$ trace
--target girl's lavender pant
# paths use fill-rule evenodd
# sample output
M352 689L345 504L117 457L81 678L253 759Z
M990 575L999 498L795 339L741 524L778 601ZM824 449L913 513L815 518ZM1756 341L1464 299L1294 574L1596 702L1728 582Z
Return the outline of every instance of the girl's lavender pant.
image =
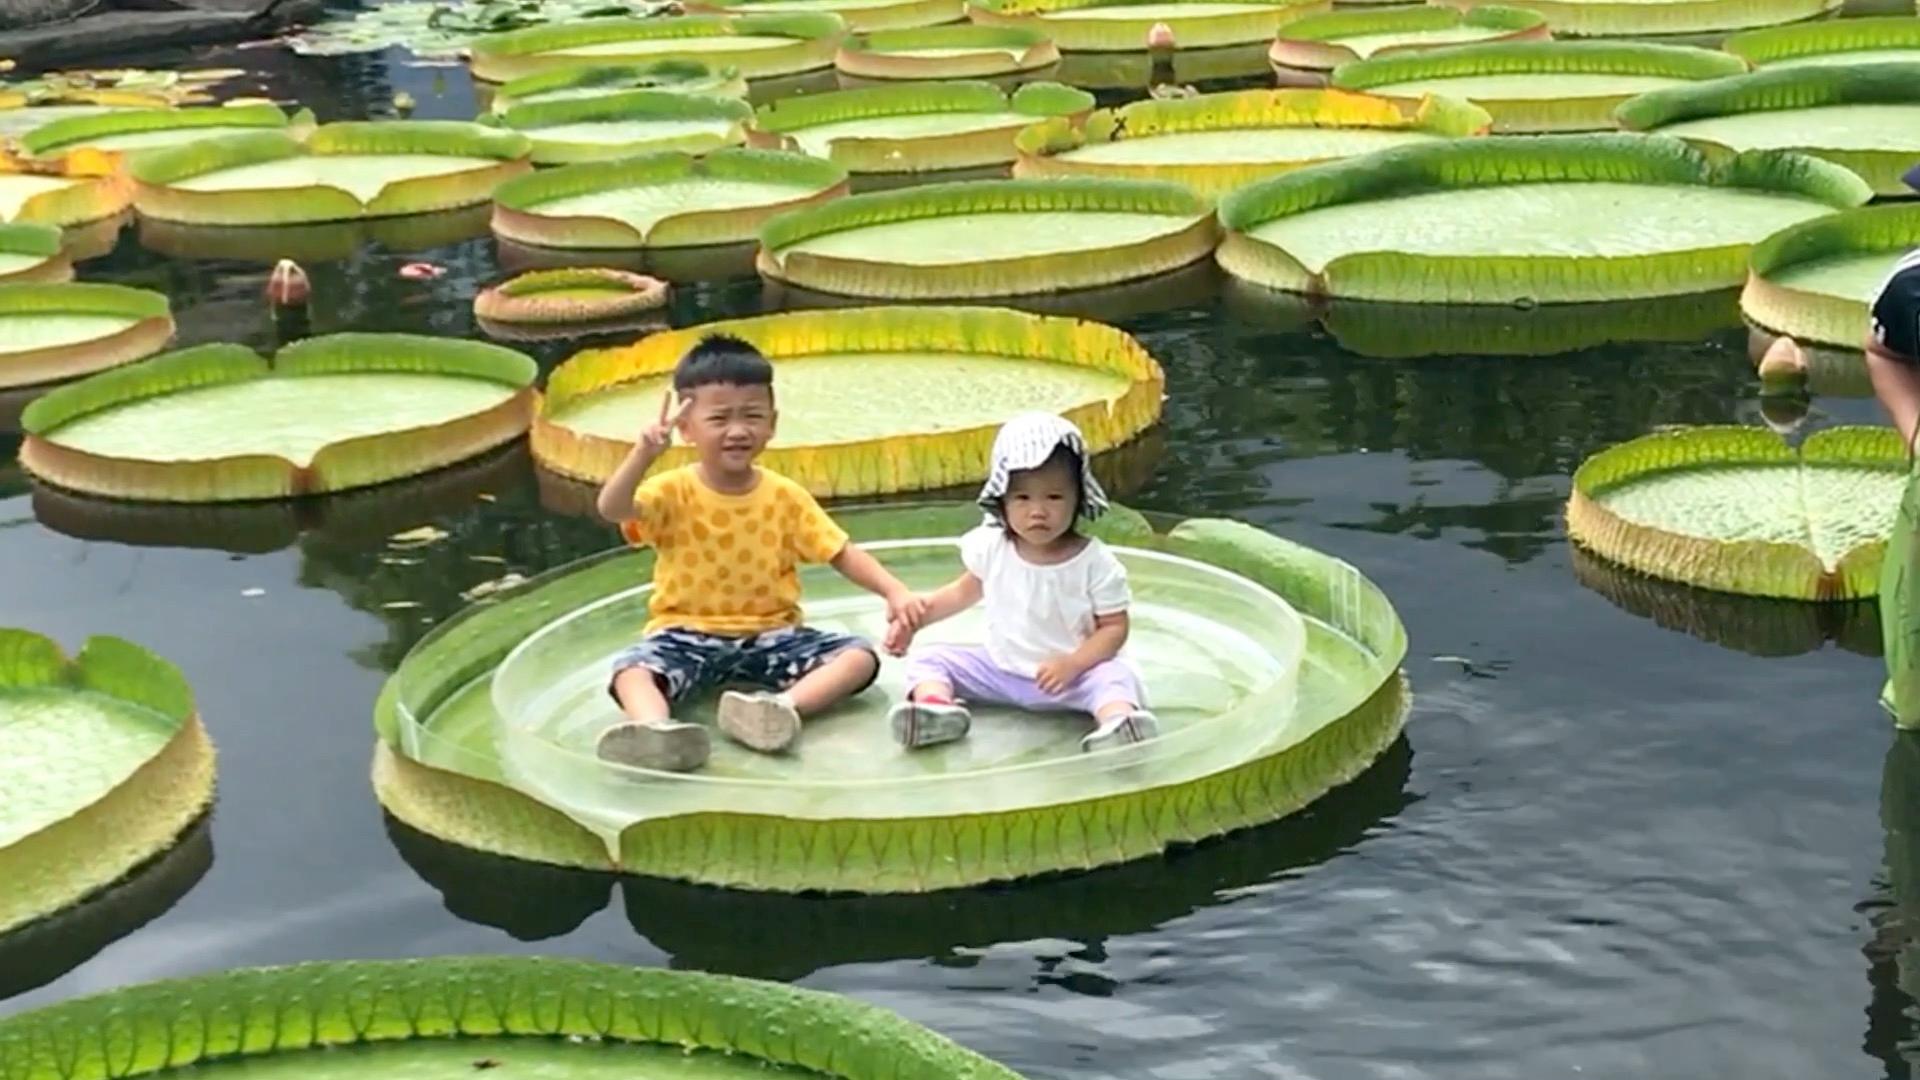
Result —
M1076 711L1090 714L1117 701L1136 708L1146 706L1144 691L1134 668L1120 660L1106 660L1090 668L1058 695L1042 691L1031 678L1008 672L994 663L983 645L936 644L913 649L907 660L906 679L909 689L931 681L949 683L956 697L969 703L1006 705L1028 711Z

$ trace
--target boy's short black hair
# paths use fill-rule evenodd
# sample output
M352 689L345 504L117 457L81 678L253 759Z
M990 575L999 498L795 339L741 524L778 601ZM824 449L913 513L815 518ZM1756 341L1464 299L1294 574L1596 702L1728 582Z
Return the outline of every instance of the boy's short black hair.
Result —
M681 358L675 368L673 384L676 393L683 395L701 386L717 384L767 387L771 394L773 379L773 366L755 346L744 340L727 334L710 334L700 339Z
M1013 476L1057 465L1063 465L1068 469L1074 494L1074 512L1069 520L1068 531L1075 532L1086 507L1086 497L1081 456L1064 442L1056 446L1044 461L1030 469L1014 470L1008 477L1009 488ZM994 499L989 511L1003 529L1007 527L1004 509L1006 495L1002 494Z

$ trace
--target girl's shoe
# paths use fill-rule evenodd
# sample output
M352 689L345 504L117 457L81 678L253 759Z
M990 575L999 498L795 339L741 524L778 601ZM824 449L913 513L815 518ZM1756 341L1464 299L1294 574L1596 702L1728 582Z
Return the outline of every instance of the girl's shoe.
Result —
M801 720L797 710L780 695L765 692L747 693L728 691L722 695L718 706L717 721L722 732L751 749L765 753L778 753L790 747L800 732Z
M906 699L893 706L889 714L890 727L897 741L906 748L915 749L956 741L966 736L970 729L970 713L964 706L945 702L922 702Z
M1081 740L1081 749L1086 752L1099 751L1141 742L1159 736L1158 718L1150 711L1143 709L1136 709L1130 712L1113 717Z
M596 749L599 758L612 763L664 771L684 772L696 769L706 763L710 754L710 734L702 725L663 721L655 724L627 721L605 730L599 738Z

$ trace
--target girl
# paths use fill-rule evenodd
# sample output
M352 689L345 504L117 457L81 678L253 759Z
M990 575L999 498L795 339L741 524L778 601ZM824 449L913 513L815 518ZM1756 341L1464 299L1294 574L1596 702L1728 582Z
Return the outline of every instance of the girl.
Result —
M892 622L886 646L898 656L918 628L986 602L987 632L985 645L933 645L912 651L907 664L908 697L890 710L894 736L909 749L959 740L970 730L970 714L959 700L1006 705L1028 710L1074 710L1092 714L1096 729L1080 741L1083 751L1103 750L1157 736L1158 720L1147 709L1138 675L1117 656L1128 638L1130 593L1124 568L1103 543L1076 531L1078 518L1095 519L1107 508L1106 498L1090 472L1084 438L1074 425L1053 413L1028 413L1010 420L995 437L989 476L978 498L988 520L961 538L962 576L927 596L925 615L916 623Z

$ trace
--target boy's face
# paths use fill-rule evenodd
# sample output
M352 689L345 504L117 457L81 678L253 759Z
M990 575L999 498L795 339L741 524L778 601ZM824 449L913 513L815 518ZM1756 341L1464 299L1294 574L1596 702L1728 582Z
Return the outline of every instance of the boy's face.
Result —
M1035 469L1012 472L1009 478L1007 492L1002 501L1002 511L1008 527L1021 539L1037 545L1049 544L1065 535L1073 523L1077 507L1077 490L1073 469L1069 463L1054 461Z
M679 434L698 454L703 464L723 472L735 473L747 470L773 436L777 418L771 388L767 386L724 383L709 383L687 392L693 403L679 423Z

